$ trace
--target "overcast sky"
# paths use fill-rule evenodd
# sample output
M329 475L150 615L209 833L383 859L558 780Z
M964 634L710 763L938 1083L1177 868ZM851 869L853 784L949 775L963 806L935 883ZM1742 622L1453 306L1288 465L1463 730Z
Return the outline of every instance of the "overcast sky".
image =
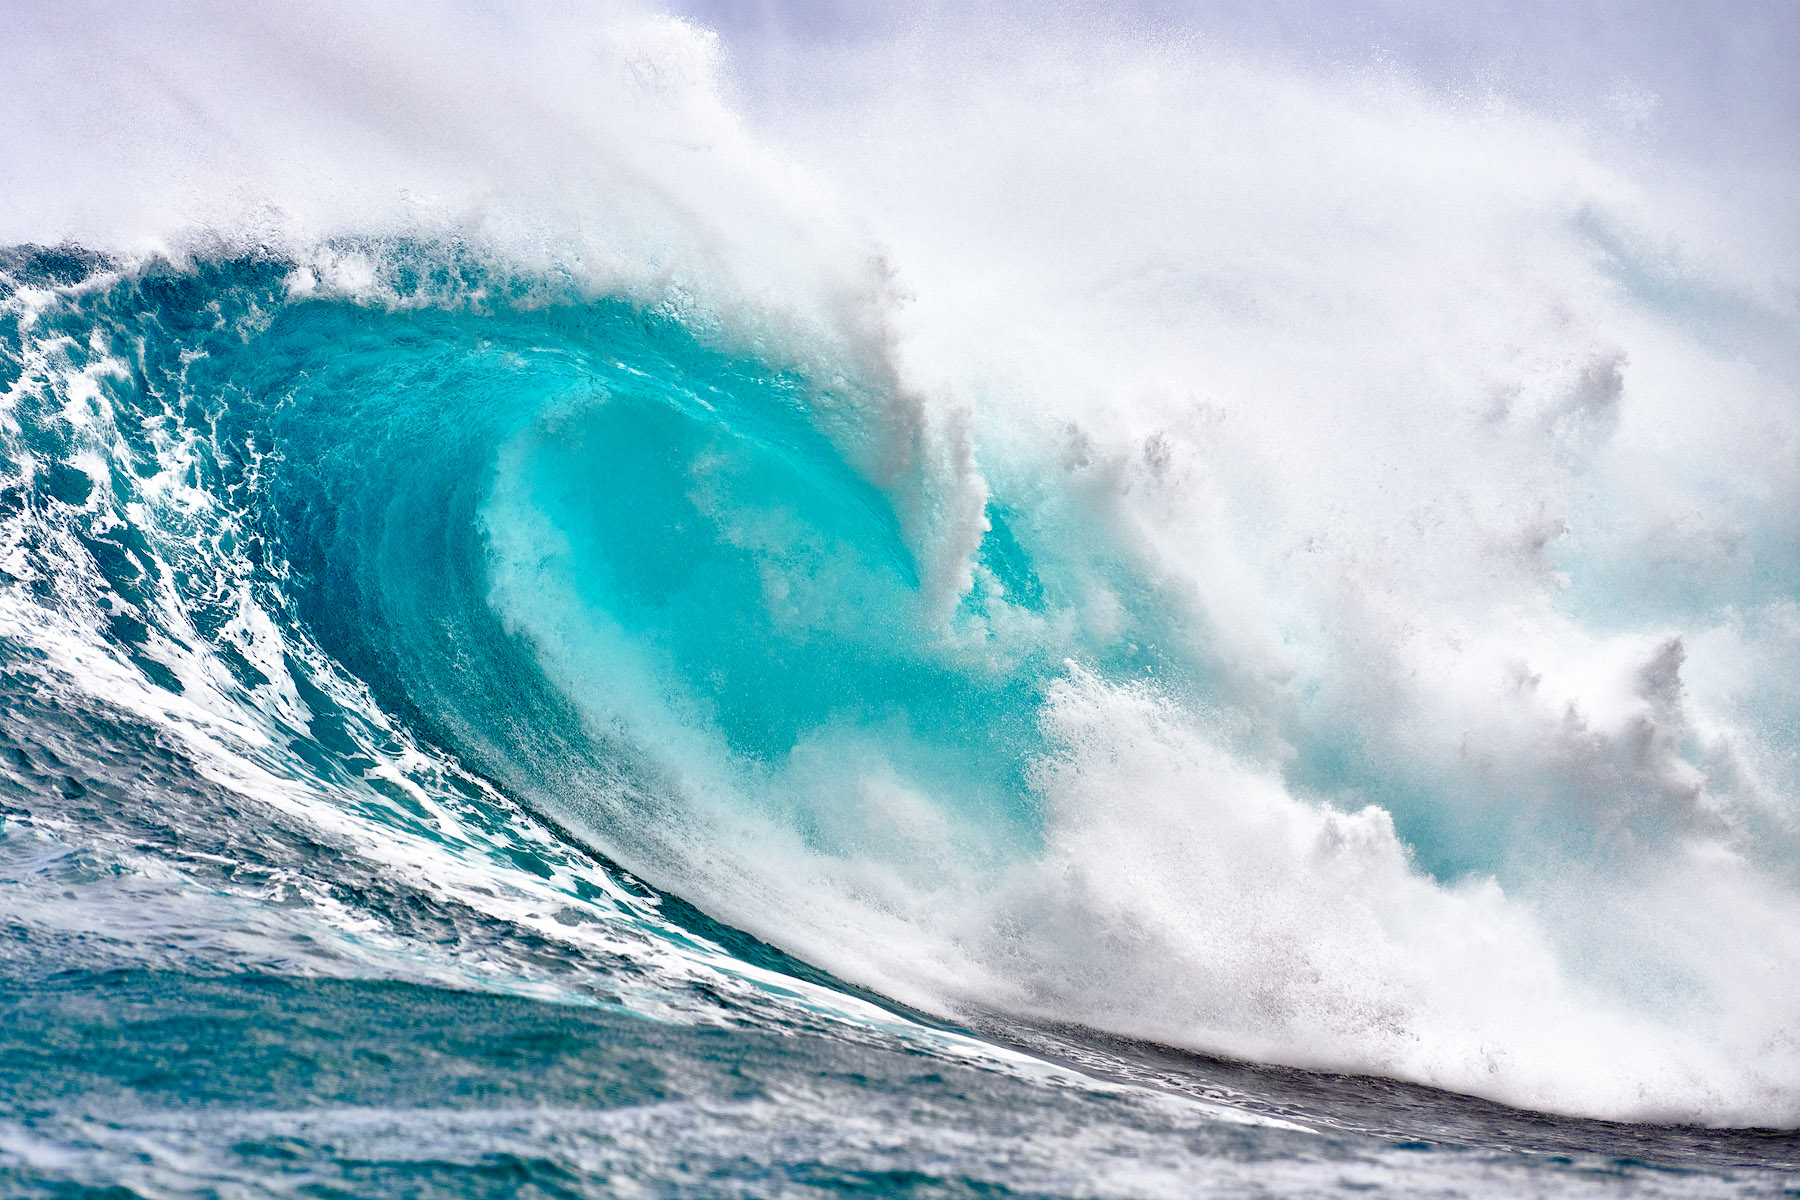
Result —
M1171 39L1188 36L1317 69L1361 69L1386 63L1446 92L1493 93L1552 110L1590 110L1603 106L1644 105L1648 135L1668 150L1703 160L1758 160L1783 174L1800 166L1800 0L1165 0L1134 0L1111 4L916 4L894 6L814 0L675 0L674 8L721 32L750 103L780 104L808 85L805 63L809 49L842 49L909 30L953 37L980 34L1008 21L1092 23L1096 28L1129 26Z

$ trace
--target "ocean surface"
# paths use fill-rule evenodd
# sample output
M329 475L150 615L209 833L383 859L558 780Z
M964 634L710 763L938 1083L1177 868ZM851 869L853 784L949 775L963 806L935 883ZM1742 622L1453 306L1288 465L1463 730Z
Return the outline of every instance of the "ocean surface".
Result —
M1647 136L1638 92L1544 104L1450 94L1421 71L1291 60L1078 19L843 32L806 47L690 14L439 4L431 21L324 5L259 16L206 5L20 17L0 220L0 1196L1800 1196L1800 274L1779 186Z

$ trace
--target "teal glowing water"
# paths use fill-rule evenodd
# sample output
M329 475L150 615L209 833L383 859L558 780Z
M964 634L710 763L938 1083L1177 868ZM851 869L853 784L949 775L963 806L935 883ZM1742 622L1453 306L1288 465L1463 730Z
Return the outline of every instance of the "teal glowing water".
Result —
M485 2L82 5L11 6L0 42L0 952L0 1193L65 1195L623 1195L1788 1194L1800 1108L1800 254L1793 72L1800 22L1766 3L1646 4L1625 23L1603 3L1416 7L1386 17L1309 3L1277 23L1250 5L944 6L898 16L831 4Z
M1533 817L1492 813L1485 829L1439 803L1458 777L1375 758L1352 724L1289 715L1284 735L1315 734L1275 772L1245 768L1272 733L1231 716L1254 696L1154 555L1084 497L1083 463L994 448L966 583L946 596L927 536L948 491L925 452L881 458L882 387L779 361L679 312L492 274L455 252L393 248L395 288L383 303L306 292L294 263L257 257L123 268L78 251L9 251L4 341L4 877L9 903L0 1070L0 1177L21 1193L121 1184L144 1195L258 1188L301 1179L349 1194L771 1194L808 1189L903 1194L1178 1194L1249 1187L1275 1164L1382 1188L1434 1177L1463 1190L1575 1165L1653 1192L1663 1184L1623 1158L1682 1164L1681 1186L1756 1193L1793 1154L1792 1137L1643 1132L1573 1121L1527 1135L1506 1110L1398 1085L1341 1085L1099 1038L1084 1026L1245 1058L1377 1072L1579 1109L1612 1103L1607 1079L1584 1091L1541 1062L1485 1086L1464 1068L1456 1023L1485 1013L1332 961L1333 946L1433 947L1431 939L1360 942L1356 913L1402 902L1484 923L1504 953L1520 945L1492 882L1455 883L1472 866L1504 872ZM1694 977L1636 964L1656 998L1631 1019L1711 1003ZM1412 1161L1433 1144L1479 1147L1468 1157ZM1332 802L1344 794L1387 801L1394 815ZM1047 1137L1048 1158L1007 1149Z

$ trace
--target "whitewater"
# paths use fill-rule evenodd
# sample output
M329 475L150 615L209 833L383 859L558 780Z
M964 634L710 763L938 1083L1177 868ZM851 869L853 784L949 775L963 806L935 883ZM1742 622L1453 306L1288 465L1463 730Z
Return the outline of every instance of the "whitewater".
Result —
M758 10L442 2L416 6L6 5L0 99L0 1049L0 1192L23 1195L619 1195L1792 1194L1800 1164L1800 231L1779 102L1800 26L1777 6L1659 17L1749 56L1730 90L1652 70L1668 47L1533 91L1530 71L1472 73L1451 52L1337 57L1331 20L1282 41L1244 12Z

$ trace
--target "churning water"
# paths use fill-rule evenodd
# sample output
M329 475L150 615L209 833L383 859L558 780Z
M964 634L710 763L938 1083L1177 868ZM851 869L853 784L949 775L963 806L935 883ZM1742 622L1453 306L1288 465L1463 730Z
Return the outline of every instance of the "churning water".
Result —
M10 1195L604 1195L1795 1194L1800 1081L1800 332L1791 232L1748 185L1722 200L1693 161L1619 133L1645 106L1612 96L1612 118L1447 94L1410 74L1271 60L1124 27L929 24L808 51L807 88L762 97L702 25L657 14L441 5L426 10L15 14L0 255L0 1187Z

